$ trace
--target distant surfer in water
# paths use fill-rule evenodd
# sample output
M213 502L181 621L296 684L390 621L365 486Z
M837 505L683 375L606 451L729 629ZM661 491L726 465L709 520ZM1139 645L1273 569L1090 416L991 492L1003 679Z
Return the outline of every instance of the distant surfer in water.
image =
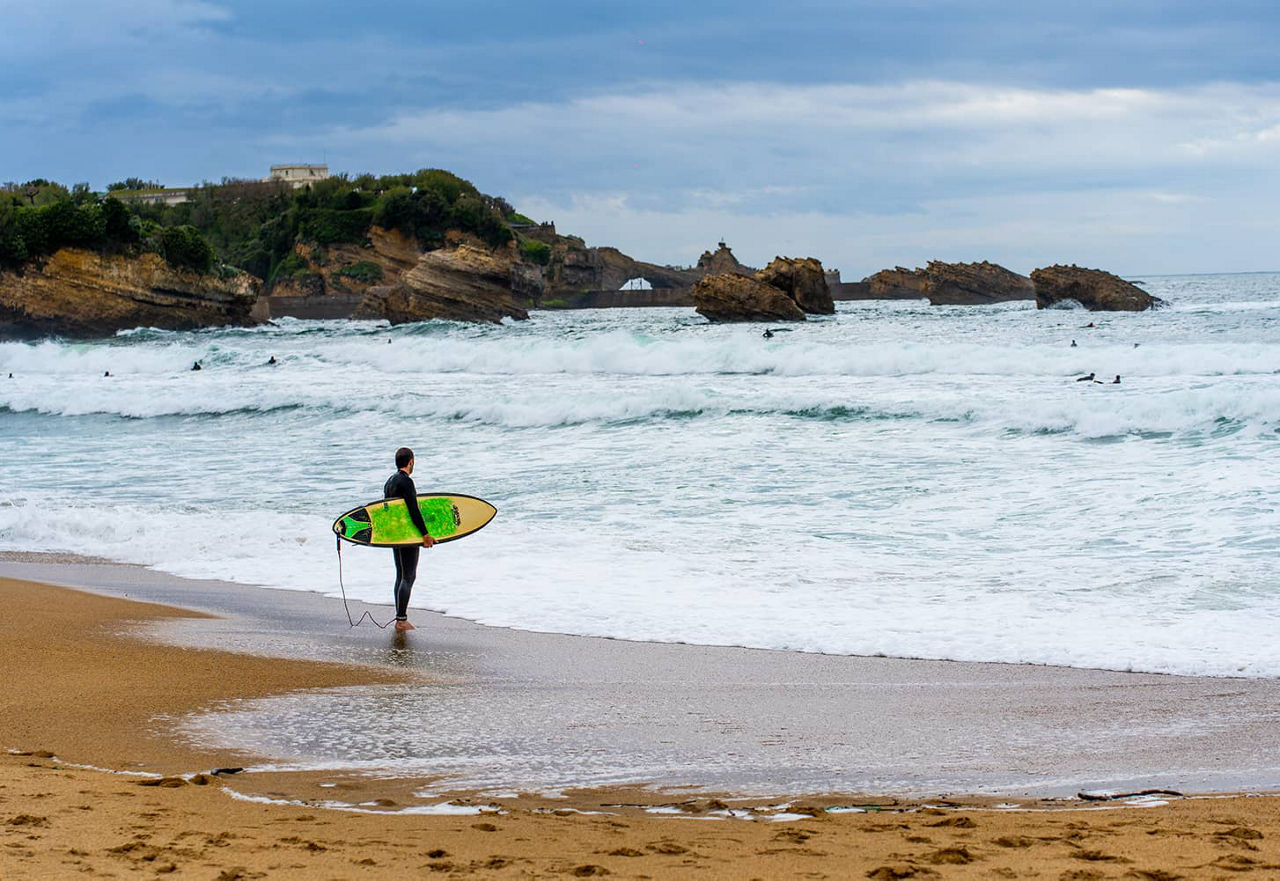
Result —
M415 629L407 617L407 609L417 570L421 548L431 548L436 541L429 533L420 512L415 484L411 477L414 467L414 453L409 447L402 447L395 452L396 471L384 484L384 498L399 498L404 499L413 524L422 534L421 547L417 545L402 545L393 548L396 571L394 594L396 609L395 629L400 632Z

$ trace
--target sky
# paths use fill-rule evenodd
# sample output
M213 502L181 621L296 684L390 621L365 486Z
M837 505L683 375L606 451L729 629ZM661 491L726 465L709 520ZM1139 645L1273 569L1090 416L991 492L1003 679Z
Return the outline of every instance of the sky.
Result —
M560 230L652 262L685 265L723 238L744 262L761 266L775 255L816 256L850 281L888 266L989 259L1021 272L1061 261L1135 274L1280 270L1280 4L1272 0L1020 0L773 0L537 3L285 0L0 0L0 181L43 177L95 187L133 175L177 187L225 177L263 177L272 163L326 162L335 174L447 168Z

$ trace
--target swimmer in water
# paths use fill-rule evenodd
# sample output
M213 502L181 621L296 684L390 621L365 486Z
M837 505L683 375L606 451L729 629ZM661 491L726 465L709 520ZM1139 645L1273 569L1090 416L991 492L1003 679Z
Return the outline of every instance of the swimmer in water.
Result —
M273 354L268 360L267 365L276 365L278 362Z
M1120 375L1116 375L1112 383L1113 384L1121 384L1121 377Z
M191 371L199 371L203 369L199 361L198 360L194 362L192 368L191 366Z
M1076 340L1073 339L1071 342L1070 347L1078 347L1077 344Z
M1075 380L1078 382L1087 382L1094 381L1095 377L1095 373L1092 372L1086 376L1079 377Z

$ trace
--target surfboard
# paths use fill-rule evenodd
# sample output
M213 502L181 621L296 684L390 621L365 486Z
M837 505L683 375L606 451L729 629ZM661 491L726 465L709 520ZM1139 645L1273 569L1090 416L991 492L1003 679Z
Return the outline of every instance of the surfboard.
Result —
M380 547L420 544L422 537L410 518L408 508L402 498L384 499L354 508L339 516L333 523L333 531L340 538L355 544ZM472 534L487 525L497 513L496 507L481 499L467 495L444 493L431 493L418 495L418 506L428 531L438 543L451 541Z

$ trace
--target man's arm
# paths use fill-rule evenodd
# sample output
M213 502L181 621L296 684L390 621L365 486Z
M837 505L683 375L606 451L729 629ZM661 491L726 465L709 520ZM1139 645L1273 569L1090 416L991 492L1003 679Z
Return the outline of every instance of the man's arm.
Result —
M421 514L418 504L416 487L409 475L403 475L402 479L396 481L400 497L404 499L412 522L424 537L423 545L429 547L434 544L434 540L430 535Z

